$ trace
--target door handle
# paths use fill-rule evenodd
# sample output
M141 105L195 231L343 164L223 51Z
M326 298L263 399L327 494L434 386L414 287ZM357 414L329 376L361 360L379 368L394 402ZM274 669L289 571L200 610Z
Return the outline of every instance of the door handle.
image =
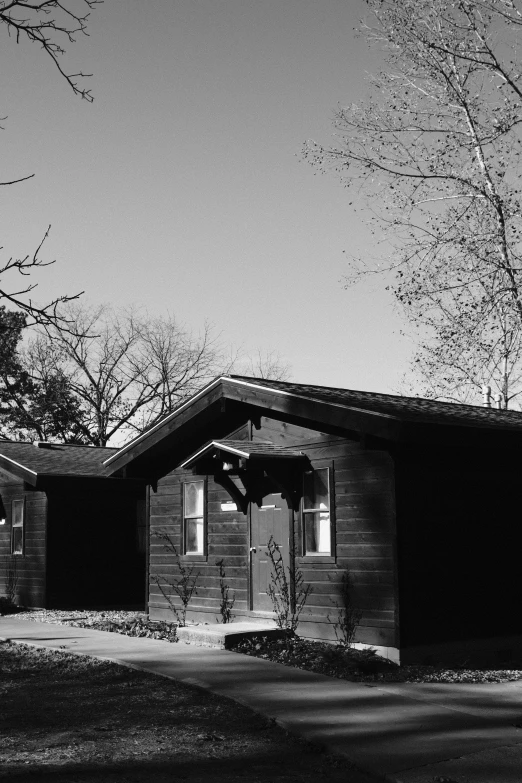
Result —
M250 547L250 552L256 553L257 551L256 547Z

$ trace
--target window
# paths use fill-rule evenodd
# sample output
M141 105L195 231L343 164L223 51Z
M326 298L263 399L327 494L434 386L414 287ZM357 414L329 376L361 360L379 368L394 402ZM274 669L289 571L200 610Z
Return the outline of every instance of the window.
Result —
M330 473L329 468L321 468L313 471L306 472L304 476L303 507L302 515L303 521L303 531L304 555L331 555L332 545L330 507Z
M12 518L11 547L11 553L17 555L23 555L24 551L24 499L12 500Z
M185 554L204 554L204 480L189 482L183 484L184 531L184 550Z

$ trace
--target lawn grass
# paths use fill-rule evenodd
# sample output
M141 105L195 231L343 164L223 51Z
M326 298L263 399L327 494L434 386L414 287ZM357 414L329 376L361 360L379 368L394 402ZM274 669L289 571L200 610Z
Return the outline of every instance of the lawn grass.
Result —
M318 748L290 736L274 723L230 700L184 684L96 659L5 642L0 644L0 777L15 783L168 783L187 781L193 783L232 783L247 778L250 783L315 783L318 779L337 783L370 783L371 778L353 769L347 760L326 755Z

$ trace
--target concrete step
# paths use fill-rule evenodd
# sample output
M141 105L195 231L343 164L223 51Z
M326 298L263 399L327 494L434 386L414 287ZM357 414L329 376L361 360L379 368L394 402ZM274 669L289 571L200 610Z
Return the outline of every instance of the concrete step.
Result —
M269 620L264 623L254 622L234 622L225 624L213 623L193 625L177 628L177 637L179 641L188 644L221 649L226 649L238 642L256 635L270 636L275 639L282 636L286 633L277 627L274 621Z

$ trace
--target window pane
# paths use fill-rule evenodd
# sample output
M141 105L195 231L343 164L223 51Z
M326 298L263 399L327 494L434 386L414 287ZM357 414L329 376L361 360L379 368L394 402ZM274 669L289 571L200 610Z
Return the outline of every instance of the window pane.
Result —
M185 551L188 553L196 553L203 554L203 518L191 518L186 520L186 547Z
M14 500L12 503L12 527L21 527L23 524L23 507L24 503L23 500Z
M23 527L13 527L12 532L12 554L23 554Z
M305 534L305 554L318 554L331 555L331 536L330 517L329 512L315 512L304 514Z
M185 517L196 517L203 516L203 490L204 482L202 481L187 483L184 486L184 513Z
M330 506L329 501L329 474L328 467L305 473L304 484L304 509L321 509L328 510Z

